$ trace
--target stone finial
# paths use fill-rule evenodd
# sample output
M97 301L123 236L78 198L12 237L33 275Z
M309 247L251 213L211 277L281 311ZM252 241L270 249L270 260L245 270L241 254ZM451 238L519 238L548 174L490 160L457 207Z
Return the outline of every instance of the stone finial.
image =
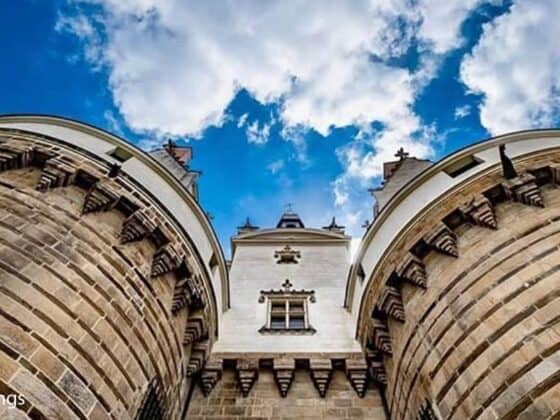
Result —
M373 318L371 328L371 339L373 344L376 349L380 351L389 355L392 355L392 350L391 339L387 325L385 321L378 318Z
M391 317L401 322L405 322L405 313L401 295L399 289L393 286L385 285L382 291L378 302L378 306L381 311Z
M424 237L424 241L430 246L435 249L443 253L454 257L458 257L457 239L455 233L447 226L443 223L439 223L435 228Z
M497 229L497 223L492 204L489 199L481 195L473 197L471 201L465 204L459 208L460 212L464 215L464 217L471 220L476 224L483 227L487 227L493 229Z
M119 196L113 188L107 183L103 183L97 182L91 187L86 195L82 209L82 214L86 214L95 212L111 210L117 203L119 199Z
M193 314L189 314L188 320L185 329L183 340L183 345L188 345L198 341L202 339L207 338L208 332L207 323L203 313L201 311L197 311L197 312Z
M505 181L501 184L507 196L515 201L528 205L539 207L544 207L544 203L538 186L536 183L536 177L528 173L524 173L516 177Z
M258 365L257 361L253 360L239 360L237 363L237 377L238 383L242 393L243 397L247 397L249 394L254 384L258 378Z
M274 376L281 396L284 398L286 397L294 377L295 367L295 359L282 359L274 359L273 364Z
M361 359L346 359L346 374L352 386L360 398L364 398L367 387L367 370L368 366L365 360Z
M51 158L46 160L38 183L36 187L37 190L43 192L53 188L69 186L75 182L77 170L75 166L59 158Z
M501 144L499 147L499 152L502 168L503 175L505 179L509 180L517 177L518 176L513 164L510 158L506 155L505 150L505 144Z
M201 370L204 365L209 352L210 345L209 340L203 342L195 343L193 346L187 366L187 377L190 377Z
M156 227L153 221L149 217L146 211L138 210L133 213L124 221L121 232L121 243L124 244L145 238L154 231Z
M403 147L400 147L394 156L398 158L399 158L400 161L405 160L409 155L409 153L405 151Z
M417 257L410 253L408 253L403 259L401 263L397 266L396 271L397 276L407 281L412 284L420 287L425 289L427 286L427 276L425 266L423 262Z
M164 245L159 249L155 252L152 262L151 273L151 277L156 277L168 273L177 269L183 261L183 258L180 254L176 247L173 244L169 243Z
M308 362L310 363L311 375L314 384L321 397L323 398L325 397L331 380L332 374L332 363L330 359L312 359Z
M214 388L222 376L223 370L223 359L216 359L210 358L207 362L202 370L200 378L200 383L202 391L205 397L208 397L211 392Z

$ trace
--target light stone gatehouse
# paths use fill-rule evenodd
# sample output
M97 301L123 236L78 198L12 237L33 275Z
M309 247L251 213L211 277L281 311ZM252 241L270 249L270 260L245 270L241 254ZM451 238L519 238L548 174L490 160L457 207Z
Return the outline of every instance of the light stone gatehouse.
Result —
M394 161L385 164L383 186L375 190L374 221L368 225L353 262L349 257L350 239L333 218L325 227L309 228L292 209L285 210L275 227L256 227L248 219L231 239L232 259L227 262L208 217L198 202L197 173L189 168L193 150L170 143L147 154L112 134L79 122L47 116L0 116L0 419L360 419L560 419L560 130L536 130L505 135L467 147L435 163L416 159L399 150ZM5 403L14 395L20 396L15 405Z

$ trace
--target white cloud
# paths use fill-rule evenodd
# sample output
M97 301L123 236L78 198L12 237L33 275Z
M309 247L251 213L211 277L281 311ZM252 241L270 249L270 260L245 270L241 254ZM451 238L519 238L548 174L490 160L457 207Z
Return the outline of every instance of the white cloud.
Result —
M461 119L471 114L472 108L470 105L463 105L465 106L460 106L455 109L454 114L455 119Z
M240 89L244 88L257 100L264 104L277 103L281 135L294 145L295 158L304 164L309 163L306 133L311 128L326 137L333 127L358 126L362 135L337 151L344 171L333 183L337 203L348 218L356 221L367 214L363 192L372 178L380 174L383 161L390 159L400 145L419 157L431 156L431 127L425 127L413 109L415 98L429 79L435 75L443 53L461 45L460 24L482 0L449 1L439 0L351 0L336 2L325 0L255 0L186 2L181 0L70 0L78 9L86 3L101 7L102 12L90 27L102 31L88 34L87 25L65 25L65 19L88 20L82 15L61 18L59 24L94 46L104 39L101 57L95 60L106 65L114 100L124 120L133 130L149 133L156 137L173 136L199 136L206 127L225 123L225 110ZM245 127L249 143L265 144L275 121L249 124L244 114L237 122L238 128ZM421 44L420 68L415 72L393 65L390 59L403 55L416 40ZM381 130L372 130L370 124L375 121L381 126Z
M255 120L252 124L247 125L246 131L246 135L249 143L259 144L260 145L265 144L268 140L270 133L271 123L264 123L261 125L259 125L259 122Z
M560 18L560 3L555 0L517 0L511 7L510 12L485 25L482 37L470 56L464 59L461 68L461 78L471 90L483 95L480 110L481 122L493 135L521 129L553 125L559 116L560 86L560 49L557 41L560 37L560 27L556 23Z
M248 113L244 113L238 120L237 124L237 128L240 128L244 126L246 122L249 115Z
M284 166L285 165L284 160L280 159L279 159L272 162L267 165L267 169L273 174L275 174L281 170Z

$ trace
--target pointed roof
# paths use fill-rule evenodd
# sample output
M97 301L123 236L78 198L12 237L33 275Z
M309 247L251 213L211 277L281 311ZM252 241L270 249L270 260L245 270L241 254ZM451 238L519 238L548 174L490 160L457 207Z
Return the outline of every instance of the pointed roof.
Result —
M293 212L292 208L290 204L288 204L286 210L282 215L276 227L279 228L305 228L305 227L301 219L297 213Z
M399 160L387 162L383 164L383 174L384 180L380 187L376 188L370 190L376 199L376 206L375 215L379 212L392 197L403 187L428 167L433 165L432 161L412 157L401 147L395 155Z
M249 217L247 217L245 222L244 225L240 226L237 227L237 230L238 234L240 233L252 231L260 229L259 228L259 227L252 224Z

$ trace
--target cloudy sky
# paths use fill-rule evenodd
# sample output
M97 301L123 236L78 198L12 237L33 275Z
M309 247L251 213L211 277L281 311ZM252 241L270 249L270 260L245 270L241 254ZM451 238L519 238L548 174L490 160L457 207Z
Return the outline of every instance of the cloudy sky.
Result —
M333 214L357 237L363 234L362 223L371 217L372 200L366 190L378 184L382 166L402 146L416 156L435 160L463 146L489 136L526 128L556 126L559 120L560 94L560 2L554 0L192 0L22 0L0 2L1 113L51 113L79 119L106 129L150 150L170 137L194 146L193 168L201 170L201 202L212 215L216 229L226 248L234 228L248 216L259 226L272 226L289 201L311 227L327 224Z

